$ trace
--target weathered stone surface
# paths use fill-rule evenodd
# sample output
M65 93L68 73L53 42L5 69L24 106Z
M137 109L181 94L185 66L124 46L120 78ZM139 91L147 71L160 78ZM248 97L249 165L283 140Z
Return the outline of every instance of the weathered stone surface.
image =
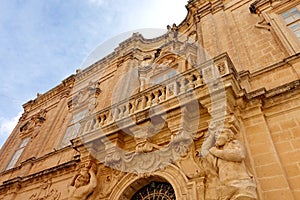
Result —
M299 199L300 153L300 61L300 44L293 32L286 25L280 14L294 6L299 6L299 1L239 1L235 0L221 1L190 0L187 5L188 15L180 25L167 26L167 33L157 38L146 39L138 33L121 43L112 53L85 69L78 71L44 94L39 94L37 98L24 104L24 112L18 124L0 151L0 198L5 200L42 199L62 200L67 199L101 199L105 200L130 199L140 194L144 197L170 197L170 199L198 199L203 200L236 199Z

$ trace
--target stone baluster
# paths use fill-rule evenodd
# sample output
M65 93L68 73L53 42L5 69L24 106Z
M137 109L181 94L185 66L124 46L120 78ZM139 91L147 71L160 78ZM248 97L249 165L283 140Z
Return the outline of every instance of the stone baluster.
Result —
M164 88L160 89L161 95L159 98L160 98L160 102L164 101L166 98L166 87L162 87Z
M124 105L120 105L118 108L119 112L119 114L118 118L121 119L124 117L125 113L125 106Z
M81 127L83 127L82 133L83 132L84 133L89 131L90 125L91 124L90 120L84 120L80 122ZM81 133L77 133L80 135L81 135Z
M115 119L115 116L114 116L112 108L109 110L108 119L108 123L112 123Z
M98 129L101 125L102 127L101 122L100 116L94 119L95 121L94 129Z
M152 102L154 105L159 103L159 92L160 91L156 90L151 94L153 94L153 98Z
M134 113L136 108L135 107L134 101L131 101L129 104L129 115Z
M150 93L146 95L147 100L146 103L146 108L151 106L152 102L152 93Z
M104 124L103 118L102 114L99 114L97 118L98 120L98 124L101 126L105 125Z
M124 110L125 108L124 112L124 116L129 116L130 112L130 107L131 103L127 102L129 103L125 103L127 104L123 107L125 107Z
M136 111L140 110L141 102L141 98L137 98L134 103L135 111Z
M94 130L95 120L96 119L92 118L90 120L89 131L93 131Z
M120 118L120 114L121 112L119 108L117 107L115 108L115 112L114 116L115 120L121 119Z
M105 123L105 116L106 118L105 114L100 114L99 118L98 119L100 126L103 126Z
M141 100L142 108L142 109L146 108L148 104L149 98L147 95L143 95L145 96L142 96L142 102Z

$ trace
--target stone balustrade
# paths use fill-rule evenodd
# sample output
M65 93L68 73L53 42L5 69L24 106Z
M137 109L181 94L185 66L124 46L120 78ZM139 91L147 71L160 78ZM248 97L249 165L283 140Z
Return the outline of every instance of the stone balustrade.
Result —
M153 86L143 91L142 91L128 99L115 104L110 107L100 111L96 113L81 120L81 129L79 135L83 135L101 128L123 119L130 117L135 114L143 111L169 100L196 88L202 86L207 83L207 80L211 78L216 78L216 71L218 74L218 76L222 77L230 72L230 68L231 62L227 54L222 54L217 58L203 64L195 68L190 69L167 80L159 84ZM211 71L213 73L212 77L206 78L201 77L209 72L211 76Z

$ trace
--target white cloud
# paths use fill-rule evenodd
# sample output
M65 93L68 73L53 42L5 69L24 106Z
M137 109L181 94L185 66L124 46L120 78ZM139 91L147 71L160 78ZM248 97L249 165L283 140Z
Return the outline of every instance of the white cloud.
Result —
M25 3L20 1L2 0L0 8L0 52L0 68L1 72L0 81L2 85L0 88L0 147L6 138L12 131L18 120L19 116L13 117L20 111L19 106L34 97L37 92L43 93L58 84L61 80L75 72L89 52L96 48L100 44L113 38L121 33L137 29L152 28L158 28L166 31L166 26L175 22L178 24L183 20L186 15L185 5L187 0L95 0L69 1L38 1L30 0ZM105 56L113 50L111 47L111 51L107 52L101 56ZM143 35L147 38L151 38L151 36ZM108 47L103 50L109 50Z
M22 113L21 111L18 115L12 118L8 119L2 117L1 119L0 117L0 147L1 147L3 143L4 143L6 139L11 133L17 124L20 117L21 117Z

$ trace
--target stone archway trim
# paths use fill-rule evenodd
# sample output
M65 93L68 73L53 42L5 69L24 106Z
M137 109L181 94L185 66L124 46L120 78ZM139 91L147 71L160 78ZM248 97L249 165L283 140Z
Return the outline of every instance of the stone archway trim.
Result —
M187 185L190 185L187 178L184 174L179 168L174 165L170 165L163 170L162 170L149 174L149 177L158 177L164 179L171 184L174 190L177 199L183 200L188 199L187 197L188 193L187 188L191 188ZM111 194L108 199L111 200L119 200L121 197L132 184L138 180L142 178L141 177L136 175L137 174L126 174L114 188L111 193ZM132 191L132 195L134 194L133 193L138 191Z

